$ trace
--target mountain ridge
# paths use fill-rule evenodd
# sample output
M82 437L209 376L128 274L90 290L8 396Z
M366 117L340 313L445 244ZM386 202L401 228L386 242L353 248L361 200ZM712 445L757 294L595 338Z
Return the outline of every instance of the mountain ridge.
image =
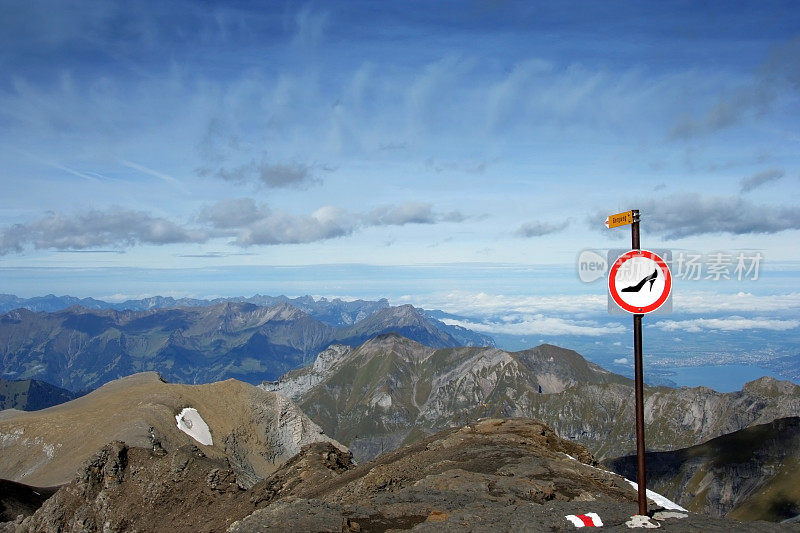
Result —
M353 324L381 308L390 307L386 298L374 301L360 299L347 301L336 298L330 300L326 298L315 299L308 295L295 298L290 298L282 295L276 297L257 294L251 297L228 297L208 299L155 296L135 300L131 299L116 303L92 298L81 298L70 296L56 296L52 294L30 298L21 298L11 294L0 294L0 314L19 308L25 308L35 312L54 312L78 305L88 309L106 309L142 311L146 310L185 307L204 307L226 302L243 303L250 303L264 307L269 307L282 303L289 303L330 326Z
M287 374L279 380L261 384L262 388L288 395L329 434L349 446L358 460L365 460L436 431L489 416L510 417L521 416L543 420L563 436L590 448L600 459L620 456L633 451L633 381L597 366L573 351L546 344L519 352L507 352L494 348L429 348L397 335L384 335L354 348L337 348L320 354L315 363ZM655 450L694 445L717 436L786 416L800 416L800 386L766 377L752 382L736 393L721 393L705 388L645 387L645 419L649 446Z
M227 301L208 306L189 308L152 309L144 311L105 309L96 310L74 307L52 313L16 309L0 316L0 350L3 374L17 378L38 378L72 390L96 387L109 380L142 371L159 370L171 381L192 383L211 382L231 377L255 383L276 378L286 372L309 362L322 350L333 343L357 345L374 336L391 331L398 331L438 347L459 345L459 339L440 329L419 310L410 306L386 307L356 323L340 327L328 326L285 301L269 308L244 302Z
M157 452L168 452L185 445L197 446L209 457L229 461L241 484L251 484L271 473L283 461L297 453L305 443L327 440L344 449L340 444L324 434L294 403L282 396L233 379L202 385L169 384L156 372L146 372L115 380L86 395L66 403L35 412L1 411L0 417L0 477L40 486L51 486L67 482L81 463L108 442L122 441L131 446L145 447ZM185 408L195 408L208 428L214 441L208 446L179 428L176 421Z

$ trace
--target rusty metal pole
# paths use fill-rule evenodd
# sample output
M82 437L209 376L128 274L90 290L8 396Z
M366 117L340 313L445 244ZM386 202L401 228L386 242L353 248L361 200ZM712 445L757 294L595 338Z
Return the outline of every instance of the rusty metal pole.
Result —
M637 463L638 509L639 515L647 515L646 476L644 420L643 375L642 348L642 320L643 314L633 314L634 343L635 381L635 417L636 429ZM632 227L632 249L636 250L640 249L639 210L632 210L633 218Z

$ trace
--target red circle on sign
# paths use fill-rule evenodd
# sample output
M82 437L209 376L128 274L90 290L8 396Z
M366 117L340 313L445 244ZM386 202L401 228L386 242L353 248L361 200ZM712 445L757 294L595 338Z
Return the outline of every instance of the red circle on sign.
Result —
M672 281L670 271L664 260L656 254L647 250L631 250L618 258L609 271L608 282L609 291L612 297L619 307L628 312L636 314L645 314L656 310L666 301L670 294ZM635 307L622 300L617 290L615 283L615 278L618 270L627 261L637 257L643 257L654 261L662 272L664 277L664 287L661 294L657 300L651 304L641 307Z

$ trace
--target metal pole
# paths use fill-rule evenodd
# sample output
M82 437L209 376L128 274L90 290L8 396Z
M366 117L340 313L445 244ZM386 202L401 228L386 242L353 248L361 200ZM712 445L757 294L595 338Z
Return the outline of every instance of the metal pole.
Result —
M638 514L647 516L646 475L644 421L643 376L642 349L642 320L643 314L633 314L634 343L635 379L635 412L637 455ZM639 210L632 210L633 218L632 227L632 249L636 250L640 249Z
M639 314L633 315L634 333L635 384L635 406L637 453L637 470L638 502L639 514L643 515L647 515L645 450L643 394L642 345L642 319L643 315Z

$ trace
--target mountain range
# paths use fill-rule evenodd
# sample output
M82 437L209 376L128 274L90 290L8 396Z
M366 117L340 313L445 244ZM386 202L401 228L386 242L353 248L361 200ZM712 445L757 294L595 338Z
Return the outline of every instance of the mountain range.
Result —
M331 344L312 364L257 387L233 379L204 385L169 384L152 371L115 380L76 400L36 412L0 411L0 477L32 486L7 485L14 489L4 507L23 510L10 531L171 529L177 531L260 531L288 523L311 530L363 531L408 528L511 527L513 509L524 509L520 519L548 529L563 529L565 514L596 512L620 529L635 510L635 492L621 479L598 467L597 457L609 459L626 453L633 446L632 389L630 380L602 369L570 350L545 344L519 353L479 347L431 348L391 332L370 339L358 346ZM709 439L741 430L759 432L757 423L800 416L800 386L763 377L737 393L720 394L708 389L645 388L648 447L653 450L699 445L715 468L675 460L660 478L657 459L650 487L658 486L678 500L687 494L709 506L725 506L725 494L737 499L739 509L783 504L785 494L778 489L761 498L735 484L743 470ZM773 488L784 489L798 456L793 440L779 440L774 432L751 433L750 442L772 442L763 448L785 451L748 468L775 472ZM763 525L714 520L689 513L680 516L663 515L655 521L670 530L681 531L686 527L768 531ZM40 487L66 484L42 504ZM703 492L705 486L726 488Z
M635 452L633 381L589 362L575 352L547 344L519 352L507 352L494 348L431 348L395 334L385 334L356 347L333 346L320 354L312 365L288 373L278 381L264 383L260 387L286 395L329 434L350 448L357 460L365 460L448 427L471 423L482 417L527 417L544 421L560 435L587 447L602 460ZM645 387L645 420L648 447L653 450L667 450L699 444L714 437L784 417L800 416L800 386L766 377L750 383L736 393L720 393L704 387L692 388Z
M71 390L93 388L113 379L144 371L157 371L170 381L186 383L206 383L233 377L252 383L275 378L310 361L322 350L333 343L357 345L374 336L393 331L435 347L460 346L467 340L492 345L492 339L429 318L421 311L409 305L381 308L350 325L334 327L313 318L299 309L285 302L268 308L248 303L226 302L202 307L159 309L140 311L74 307L51 313L17 309L0 316L0 353L2 357L2 376L14 379L40 379Z
M158 499L170 500L169 490L183 491L174 510L150 516L174 527L179 515L193 512L193 498L230 511L223 524L203 512L209 523L239 531L257 530L306 513L345 530L437 526L455 516L465 524L478 517L494 516L498 524L507 508L492 503L525 489L519 480L507 484L500 469L489 475L480 461L492 448L475 440L476 427L483 427L492 447L508 443L509 434L528 435L536 423L547 443L570 442L574 456L596 467L598 459L629 477L634 448L632 380L591 363L576 352L548 344L516 352L497 349L490 338L443 323L411 305L392 307L386 302L323 302L303 298L270 306L228 301L205 305L140 310L92 309L76 306L49 313L18 308L0 316L0 345L4 376L42 379L76 391L100 387L83 397L36 380L0 381L0 421L0 479L15 498L0 501L1 510L22 509L26 515L41 507L22 530L75 528L60 521L74 510L87 525L110 516L130 530L134 509L154 505L153 484L159 482ZM650 485L693 510L716 516L775 520L797 516L798 427L800 418L800 386L766 377L746 384L741 391L722 394L707 388L645 387L645 422L651 472ZM426 453L444 441L446 449L470 442L458 461ZM485 516L464 503L470 486L478 486L483 509L494 509ZM558 499L584 501L556 482L540 489ZM602 509L617 522L622 513L614 505L630 500L630 493ZM42 505L43 487L65 484L65 488ZM329 314L325 322L296 307L295 303ZM567 468L552 456L535 470ZM401 499L426 498L425 512ZM459 465L441 471L437 465L450 460Z
M384 298L377 300L358 300L347 301L339 299L315 298L309 295L293 298L282 296L271 296L257 294L251 297L232 297L209 299L179 298L156 296L135 300L126 300L122 302L109 302L92 298L79 298L71 296L57 296L50 294L45 296L29 298L22 298L9 294L0 294L0 314L17 309L25 309L36 312L54 312L77 306L89 309L100 310L104 309L140 311L163 309L206 307L226 303L247 303L263 307L271 307L282 304L288 304L300 310L309 316L331 327L342 327L352 325L383 309L390 307L388 300ZM437 319L447 315L439 311L422 311L428 320L457 339L461 346L494 346L494 340L489 336L474 332L460 326L446 324Z
M188 298L179 298L156 296L139 299L131 299L120 302L111 302L90 298L80 298L72 296L56 296L52 294L38 297L22 298L9 294L0 294L0 313L22 308L37 312L55 312L75 306L98 310L103 309L142 311L157 309L167 309L183 307L203 307L226 303L247 303L267 307L288 303L320 321L332 326L350 325L381 309L389 307L388 300L367 301L363 300L344 301L339 299L314 298L310 296L291 298L284 296L270 296L257 294L251 297L235 297L208 299Z

